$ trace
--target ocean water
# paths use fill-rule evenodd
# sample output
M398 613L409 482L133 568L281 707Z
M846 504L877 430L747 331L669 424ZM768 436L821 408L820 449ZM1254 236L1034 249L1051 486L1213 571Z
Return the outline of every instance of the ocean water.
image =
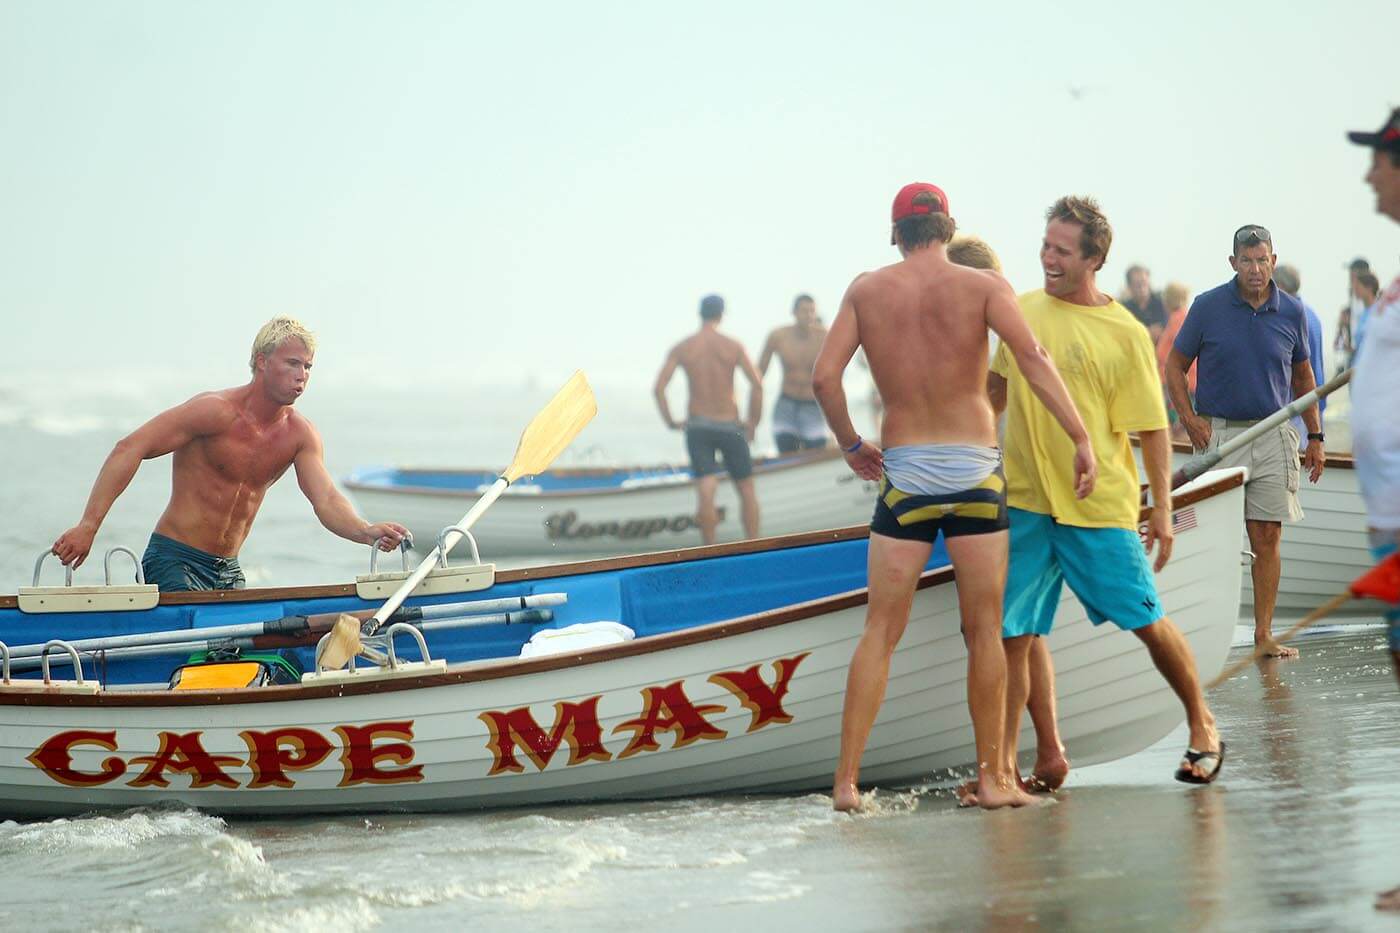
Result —
M1212 787L1191 788L1170 779L1185 743L1184 727L1138 756L1075 771L1065 791L1042 808L987 814L959 809L946 786L880 788L859 817L833 814L826 795L708 798L650 803L581 805L461 815L232 822L182 809L152 809L36 823L0 822L0 877L6 886L8 927L44 930L453 930L704 929L741 925L774 930L898 930L1145 929L1396 930L1400 919L1371 909L1375 892L1400 884L1399 692L1377 627L1347 626L1303 639L1300 661L1257 665L1209 694L1230 750L1223 778ZM78 516L97 468L114 441L150 413L189 395L196 386L153 379L139 388L97 382L56 394L0 386L0 591L29 582L36 556ZM505 466L523 426L553 390L553 385L486 390L312 389L302 406L321 429L334 476L369 462ZM272 490L242 556L252 584L342 582L364 567L368 551L321 530L290 477ZM599 386L600 415L569 456L576 461L680 459L680 436L662 430L647 392ZM140 551L168 492L168 464L146 463L105 524L98 549L124 543ZM100 565L80 569L78 581L100 579Z

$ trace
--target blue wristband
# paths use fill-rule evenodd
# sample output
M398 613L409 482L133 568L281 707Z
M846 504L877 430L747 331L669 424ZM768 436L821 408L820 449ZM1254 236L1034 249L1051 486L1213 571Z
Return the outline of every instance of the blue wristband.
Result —
M848 454L852 454L859 450L863 443L863 439L858 434L857 440L850 448L843 448L843 451Z

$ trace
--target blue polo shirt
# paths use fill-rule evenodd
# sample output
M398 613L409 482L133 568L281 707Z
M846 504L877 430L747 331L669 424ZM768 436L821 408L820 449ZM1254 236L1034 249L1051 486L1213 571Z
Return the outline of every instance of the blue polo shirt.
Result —
M1310 359L1308 326L1302 302L1271 284L1267 302L1256 311L1239 295L1235 278L1196 297L1173 344L1174 349L1197 363L1196 409L1200 415L1239 420L1254 420L1266 417L1293 401L1292 365Z

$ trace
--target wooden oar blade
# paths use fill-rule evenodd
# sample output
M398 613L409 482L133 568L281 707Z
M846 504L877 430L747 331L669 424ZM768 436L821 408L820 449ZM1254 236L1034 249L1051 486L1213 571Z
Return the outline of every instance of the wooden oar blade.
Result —
M341 614L327 637L319 659L320 666L328 671L343 668L352 657L359 653L361 646L360 626L362 622L357 617L349 614Z
M545 407L540 411L523 432L514 459L503 475L511 483L524 476L535 475L545 471L597 413L596 400L583 372L578 370Z

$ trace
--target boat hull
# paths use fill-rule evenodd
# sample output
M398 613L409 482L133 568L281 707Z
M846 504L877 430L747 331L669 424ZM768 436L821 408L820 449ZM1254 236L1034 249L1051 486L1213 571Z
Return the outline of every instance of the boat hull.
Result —
M828 789L837 757L846 669L863 626L867 594L860 588L702 625L668 630L668 611L681 615L691 594L668 566L701 574L706 561L730 560L725 547L632 562L649 588L669 598L646 606L652 635L618 645L532 660L484 660L404 678L221 691L106 693L92 696L0 692L0 817L51 817L111 808L176 803L230 815L449 810L740 792L782 792ZM976 760L966 705L966 661L952 571L947 567L927 570L914 602L910 623L893 659L887 694L862 762L865 783L906 784L939 778ZM1061 726L1070 754L1079 765L1108 760L1147 748L1183 720L1182 708L1132 634L1092 627L1077 601L1065 594L1050 643L1056 659ZM1220 670L1228 653L1238 608L1242 498L1239 473L1210 479L1204 499L1182 498L1175 557L1158 579L1162 598L1193 647L1203 678ZM855 528L836 543L740 544L755 566L801 568L804 549L839 547L843 567L865 544ZM538 576L538 586L570 585L581 603L615 571Z

